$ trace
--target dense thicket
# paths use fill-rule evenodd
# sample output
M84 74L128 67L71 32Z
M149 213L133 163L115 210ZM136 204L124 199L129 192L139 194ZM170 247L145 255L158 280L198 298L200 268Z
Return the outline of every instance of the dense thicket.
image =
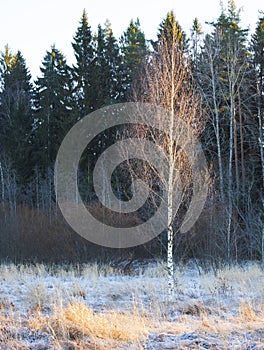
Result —
M171 91L179 81L186 87L190 85L202 102L192 120L193 127L198 128L210 171L210 192L202 215L189 234L175 236L174 256L178 259L196 258L215 261L224 260L229 262L241 259L261 259L264 263L264 134L264 16L260 17L252 37L240 24L240 13L234 2L230 0L228 9L221 12L218 19L211 24L211 32L204 34L198 19L194 20L190 39L184 33L173 12L168 13L159 26L156 39L147 41L138 20L132 20L119 40L115 38L109 22L98 26L97 31L93 33L84 10L72 43L76 63L69 67L63 54L54 45L45 55L42 62L40 76L33 82L21 52L13 54L7 46L2 53L0 63L0 257L21 260L25 259L83 261L93 258L103 259L132 252L143 257L164 255L166 238L162 235L144 246L121 252L98 247L79 238L64 222L57 207L53 183L54 164L58 149L65 135L75 123L89 113L110 104L135 100L152 102L165 107ZM80 163L81 186L86 201L97 210L91 181L92 169L99 155L125 131L114 128L98 136L87 148ZM130 196L128 168L124 167L113 178L113 189L117 196L123 199ZM162 80L165 71L169 74L174 63L185 68L176 71L188 71L183 80L176 78L173 83L167 79ZM167 54L174 51L175 60L161 58L161 45L166 46ZM173 108L176 116L180 108L177 103L184 100L178 96ZM187 89L177 87L179 94ZM180 213L174 221L182 220ZM177 45L173 38L177 37Z

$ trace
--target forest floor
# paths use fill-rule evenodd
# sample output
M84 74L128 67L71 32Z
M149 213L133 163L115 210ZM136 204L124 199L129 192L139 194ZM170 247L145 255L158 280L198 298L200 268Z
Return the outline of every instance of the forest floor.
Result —
M184 266L176 266L176 290L173 300L168 300L166 289L166 266L160 262L139 263L135 261L132 265L100 266L95 264L70 267L60 267L44 265L20 265L4 264L0 266L0 349L54 350L123 349L264 349L264 272L258 264L250 263L214 271L210 269L205 271L192 261Z

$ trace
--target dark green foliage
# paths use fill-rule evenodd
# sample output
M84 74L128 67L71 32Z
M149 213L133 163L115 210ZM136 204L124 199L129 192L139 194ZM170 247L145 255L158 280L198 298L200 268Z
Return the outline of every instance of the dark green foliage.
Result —
M195 70L198 58L199 52L200 54L201 38L203 33L201 25L197 17L196 17L193 22L192 31L191 29L192 48L192 53L193 69Z
M178 49L185 50L187 45L186 35L179 24L173 11L172 11L167 14L166 18L162 21L159 27L158 34L158 40L157 44L162 44L166 43L167 46L169 51L171 47L177 47Z
M33 146L32 131L34 118L32 106L33 92L33 87L31 81L31 77L26 66L25 61L20 51L14 56L7 47L2 58L3 66L3 86L1 95L0 118L0 138L1 154L8 156L11 162L20 183L23 184L31 178L33 166L31 154L34 151Z
M84 10L72 43L75 61L70 68L63 55L54 45L46 54L42 63L41 74L34 85L21 52L12 54L7 45L0 59L0 228L1 254L8 254L14 258L26 259L36 254L44 259L63 259L86 260L97 254L109 254L109 250L97 248L74 236L56 210L53 180L54 163L60 143L74 123L93 111L110 104L134 100L148 101L148 90L144 84L140 87L139 77L144 76L144 63L148 61L148 68L155 83L155 63L159 62L169 73L171 64L192 61L185 78L187 85L194 80L203 98L204 112L192 117L194 121L203 118L208 121L202 136L202 142L211 171L213 185L209 204L191 235L180 237L175 250L179 258L198 257L226 258L226 244L230 245L231 258L262 258L264 263L263 228L263 187L264 175L263 158L264 92L264 18L262 14L258 21L254 35L249 43L248 30L243 28L240 21L240 13L233 0L229 0L228 6L211 25L212 31L204 36L199 20L195 17L191 31L191 45L172 11L168 13L159 26L156 40L150 41L152 46L148 44L138 21L131 21L119 41L114 35L109 21L102 26L98 25L97 32L93 33ZM92 171L99 156L113 143L133 133L124 126L111 128L96 136L83 153L79 166L79 189L84 200L98 211L92 180ZM132 193L130 167L124 162L114 171L111 181L115 196L124 200L131 199ZM142 256L164 250L158 239L139 249ZM140 219L149 218L153 212L145 205ZM165 61L161 61L161 52L175 53ZM223 177L223 197L221 193L220 167ZM170 94L170 89L164 82L164 93ZM128 161L137 168L141 161ZM229 219L230 236L228 241L226 233ZM18 242L19 246L13 245L10 237ZM7 246L11 247L12 252L5 251ZM185 215L179 214L176 221ZM61 234L66 231L66 240ZM177 95L174 102L177 109ZM28 249L33 238L34 244ZM192 197L188 194L187 202ZM122 221L121 214L117 221Z
M131 96L131 91L133 83L137 78L143 61L146 56L147 51L146 44L145 36L140 27L139 19L137 19L135 23L132 19L128 28L121 38L121 48L123 56L123 68L124 82L123 82L125 93L126 99L129 100Z
M72 72L74 83L74 90L78 112L79 117L82 117L94 110L94 102L96 98L96 93L94 88L96 76L95 69L95 63L94 54L95 50L93 42L93 38L90 25L89 27L86 11L84 11L72 45L73 47L76 60L76 63L73 67Z
M42 76L37 79L36 84L36 122L35 139L36 145L35 156L37 157L39 166L43 171L54 164L58 149L64 137L74 123L74 119L75 115L73 106L72 87L69 67L67 65L64 57L62 53L54 47L49 51L45 55L41 68Z
M117 41L113 34L110 23L106 22L104 29L99 24L97 35L95 38L95 83L94 81L96 94L94 106L95 110L104 106L118 102L122 100L123 91L122 82L122 65L119 46Z

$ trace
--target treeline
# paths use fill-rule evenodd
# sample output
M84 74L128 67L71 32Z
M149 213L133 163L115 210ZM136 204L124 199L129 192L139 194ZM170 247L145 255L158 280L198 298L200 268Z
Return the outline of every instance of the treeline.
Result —
M263 199L264 177L263 133L264 87L264 16L259 18L254 34L250 37L247 29L243 28L234 1L230 0L227 10L222 10L218 19L211 24L211 33L204 34L198 19L194 20L190 39L186 35L172 12L168 13L159 26L156 40L147 41L138 21L132 21L120 39L115 39L110 23L98 27L96 34L92 32L85 10L82 16L72 43L76 61L72 66L68 65L63 54L54 46L46 53L41 66L41 74L34 83L21 52L13 54L7 46L1 56L0 131L0 253L1 259L63 261L86 261L93 258L105 259L126 254L133 254L143 257L166 255L166 237L163 233L156 239L141 247L120 251L98 247L80 238L65 223L57 207L53 184L54 164L59 146L67 133L75 123L89 113L107 105L130 101L146 101L160 104L152 99L151 88L145 81L146 72L151 65L151 72L155 77L155 64L159 63L160 48L166 39L166 47L181 53L184 58L181 62L188 71L188 78L201 98L202 110L198 118L193 117L192 128L201 130L201 139L210 171L210 193L202 216L189 234L175 236L174 256L178 259L197 258L216 261L223 260L230 261L242 259L264 259ZM86 201L97 210L93 188L91 183L93 166L101 152L117 138L117 130L112 130L97 137L88 148L80 164L82 181ZM123 170L121 180L116 177L114 185L117 194L121 199L128 191ZM160 80L155 87L161 91L165 90ZM175 116L179 109L175 98ZM175 221L182 220L178 214Z

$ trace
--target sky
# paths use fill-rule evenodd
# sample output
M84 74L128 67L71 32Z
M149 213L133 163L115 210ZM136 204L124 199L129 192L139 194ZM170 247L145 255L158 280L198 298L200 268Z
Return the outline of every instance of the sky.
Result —
M139 18L143 30L147 39L155 39L159 24L169 11L173 10L179 23L188 35L194 18L198 17L205 31L209 29L204 21L213 21L220 15L220 0L154 0L150 1L144 0L52 0L0 0L0 51L3 51L7 43L14 54L19 49L24 57L34 79L40 75L39 67L47 50L54 44L63 52L69 65L75 61L71 44L84 9L87 11L89 23L94 33L99 23L103 25L107 19L111 22L114 34L118 39L127 28L131 19ZM254 31L259 15L259 10L264 10L263 0L236 0L237 7L243 9L241 16L242 24ZM227 0L223 0L223 6L227 6Z

